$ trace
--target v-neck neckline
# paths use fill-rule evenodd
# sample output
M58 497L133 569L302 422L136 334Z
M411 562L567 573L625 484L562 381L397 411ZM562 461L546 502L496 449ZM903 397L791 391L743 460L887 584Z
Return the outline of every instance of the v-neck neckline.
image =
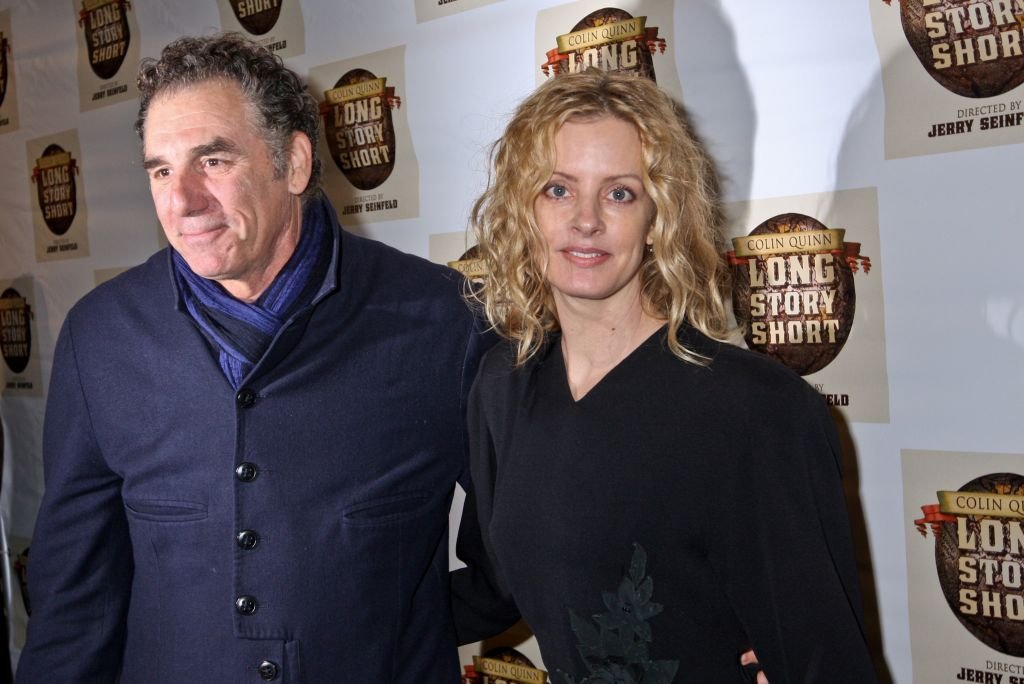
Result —
M568 377L568 373L561 342L561 335L551 341L554 347L553 352L556 356L557 362L557 367L552 369L556 373L561 390L572 405L577 406L593 395L602 387L608 383L610 378L615 375L644 349L654 341L662 338L667 327L667 323L660 326L604 374L578 399L574 397Z

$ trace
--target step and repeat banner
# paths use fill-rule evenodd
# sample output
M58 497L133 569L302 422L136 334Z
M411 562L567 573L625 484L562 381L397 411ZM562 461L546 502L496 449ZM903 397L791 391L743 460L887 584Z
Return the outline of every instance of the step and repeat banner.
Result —
M321 108L325 188L347 228L473 275L478 267L466 229L470 205L486 183L488 151L517 102L543 81L586 68L627 71L651 79L685 106L721 173L724 192L724 259L731 271L737 342L789 366L820 392L839 428L869 633L883 682L1024 682L1024 285L1014 264L1021 227L1019 167L1024 139L1024 3L1019 0L843 0L832 2L721 0L378 0L0 0L0 411L4 434L0 512L4 557L2 586L13 656L20 652L30 608L23 589L35 516L42 491L41 432L55 338L69 307L93 287L167 246L151 205L134 124L137 108L135 75L139 62L179 35L236 30L267 46L305 77ZM546 682L543 659L528 632L519 627L498 640L460 649L467 682ZM457 494L451 526L457 526L462 498Z

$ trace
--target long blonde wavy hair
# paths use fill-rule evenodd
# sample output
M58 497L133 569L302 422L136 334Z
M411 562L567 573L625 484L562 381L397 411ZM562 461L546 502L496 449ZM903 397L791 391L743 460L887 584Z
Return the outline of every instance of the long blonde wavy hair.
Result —
M486 273L479 284L466 291L470 301L481 306L493 329L516 344L516 363L521 366L542 348L546 335L559 329L556 307L546 278L547 248L534 216L534 203L555 170L555 136L564 123L614 117L633 124L640 135L644 164L643 187L656 208L650 233L654 244L641 265L641 302L647 314L668 322L668 344L672 353L685 361L702 364L707 360L681 343L677 334L684 320L709 337L724 341L728 335L726 270L722 255L718 184L713 165L693 133L683 111L649 79L625 73L590 70L556 76L540 86L517 107L503 135L492 145L487 188L474 204L470 218Z

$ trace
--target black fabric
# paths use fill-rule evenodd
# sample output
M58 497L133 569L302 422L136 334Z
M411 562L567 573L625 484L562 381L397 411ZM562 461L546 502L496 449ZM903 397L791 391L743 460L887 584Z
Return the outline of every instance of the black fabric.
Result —
M471 565L452 577L460 642L482 639L521 613L538 637L544 662L556 682L581 681L623 664L627 658L613 653L615 644L636 644L654 662L679 663L677 676L659 681L728 683L750 681L751 669L739 666L740 653L753 646L770 682L870 683L876 679L862 632L861 606L839 473L835 430L821 397L796 375L766 357L708 340L691 329L683 331L687 341L714 360L706 367L684 363L668 352L663 330L651 337L577 402L569 392L559 343L522 369L513 371L510 347L495 348L485 358L470 398L471 464L474 490L467 500L458 554ZM635 545L646 551L642 572L636 573ZM620 615L642 610L641 620ZM636 637L622 638L623 625Z

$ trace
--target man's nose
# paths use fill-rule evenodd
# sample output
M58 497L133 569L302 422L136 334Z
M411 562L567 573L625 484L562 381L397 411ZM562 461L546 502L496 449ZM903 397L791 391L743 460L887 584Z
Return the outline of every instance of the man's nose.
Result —
M181 216L190 216L200 214L209 206L210 196L200 175L191 170L187 170L174 175L171 181L170 194L170 206L175 214Z

